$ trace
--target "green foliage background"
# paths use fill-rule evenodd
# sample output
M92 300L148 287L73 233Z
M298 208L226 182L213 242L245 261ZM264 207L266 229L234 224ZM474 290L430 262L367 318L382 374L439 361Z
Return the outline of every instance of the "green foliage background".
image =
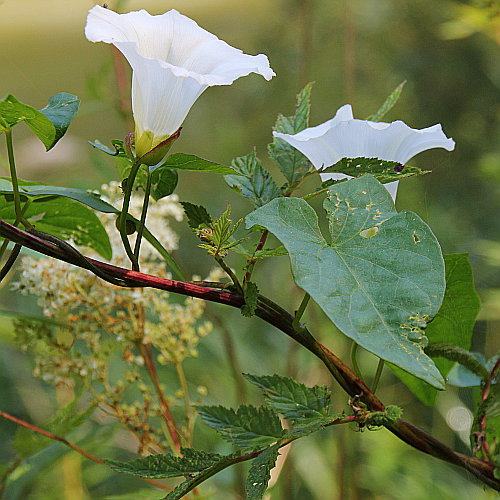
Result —
M254 75L237 81L233 86L208 89L190 111L173 152L190 153L228 165L233 157L245 155L255 145L265 167L273 169L265 154L277 113L292 114L295 93L307 82L314 80L311 121L312 126L332 117L337 108L350 101L356 117L363 118L375 112L391 90L403 80L408 80L401 99L385 120L401 119L419 129L439 122L457 145L454 153L434 149L409 162L434 173L401 182L396 206L414 211L431 226L446 253L469 251L483 305L472 348L493 355L500 347L500 239L500 20L488 17L491 11L469 9L482 2L415 0L363 0L334 2L327 0L235 0L126 1L126 9L148 8L152 14L175 8L221 38L248 53L265 52L278 76L268 83ZM80 111L65 138L48 154L22 125L15 130L19 176L26 180L93 189L117 176L112 163L86 143L97 138L107 144L131 131L117 109L117 95L108 45L88 43L83 34L86 12L94 3L82 0L5 0L0 6L0 96L11 92L20 100L41 109L49 96L65 90L82 98ZM432 487L433 498L489 498L491 494L474 485L470 477L410 449L384 431L359 433L340 427L294 444L277 486L270 490L271 499L376 498L428 498ZM116 474L70 455L56 443L26 463L15 498L34 500L101 499L143 487L138 480ZM329 381L315 361L257 319L243 321L238 311L224 313L224 325L237 324L233 337L242 372L291 375L310 385ZM57 406L54 391L31 377L29 358L13 345L10 317L0 316L0 406L38 425L47 420ZM408 420L430 429L448 443L465 452L466 444L450 429L444 418L451 407L474 405L474 393L463 389L441 393L434 413L424 407L386 369L380 398L403 407ZM208 404L236 405L238 398L219 332L215 332L201 342L200 359L186 363L189 382L208 386ZM235 221L250 210L250 205L233 193L219 177L180 171L178 192L182 200L205 204L211 213L222 213L230 200ZM291 311L297 307L302 294L291 283L287 258L260 262L255 276L261 290ZM71 437L98 456L130 458L127 446L116 437L103 446L108 430L94 421ZM311 307L304 318L318 339L346 359L349 346L317 308ZM183 264L193 273L203 275L211 266L186 225L179 224ZM0 467L12 455L11 438L16 426L0 421ZM219 490L214 498L235 498L233 474L227 471L213 480ZM2 311L19 311L27 306L4 287L0 295ZM206 449L218 446L214 433L200 426L196 446ZM368 354L360 356L367 375L375 370L376 361ZM333 406L341 411L346 397L334 386ZM249 403L260 404L258 392L245 385ZM0 144L0 170L7 175L6 154ZM49 475L42 481L35 480L38 471ZM230 263L239 270L241 262L236 259ZM64 469L64 486L59 482ZM65 454L65 462L55 461Z

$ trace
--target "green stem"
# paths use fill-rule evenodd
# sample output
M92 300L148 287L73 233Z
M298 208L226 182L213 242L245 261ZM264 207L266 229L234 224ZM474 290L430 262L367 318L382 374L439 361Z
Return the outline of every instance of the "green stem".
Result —
M219 265L226 273L231 279L236 288L238 293L242 296L244 295L242 286L241 285L237 277L231 269L224 261L221 257L217 256L213 256Z
M150 193L151 189L152 177L148 170L147 182L143 204L139 226L137 230L137 233L134 250L134 255L137 263L139 260L140 247L146 220L148 206L149 204Z
M0 282L4 281L3 280L9 272L14 264L21 250L22 246L23 245L17 244L15 244L7 260L4 265L0 270Z
M188 388L186 378L182 366L181 362L176 362L175 365L177 373L183 394L184 403L186 419L186 429L187 433L186 437L187 445L191 447L191 437L190 433L191 425L191 417L190 402Z
M374 378L372 386L372 392L375 393L378 386L379 381L384 367L384 361L383 359L379 359L376 372Z
M353 341L351 349L351 361L353 369L357 376L361 379L361 373L356 357L358 347L357 343Z
M294 328L298 328L300 325L300 320L304 313L310 299L310 295L306 292L297 311L296 311L292 325Z
M137 259L132 249L127 235L126 226L128 215L128 211L130 203L131 194L134 182L141 164L139 162L133 164L129 175L125 184L124 196L121 213L120 214L120 219L119 229L122 241L126 252L132 263L132 270L139 271L139 267Z
M11 179L13 191L14 199L14 205L16 217L16 223L21 221L26 228L32 227L23 217L20 198L18 182L15 163L14 154L12 135L12 131L9 127L9 129L5 131L6 142Z

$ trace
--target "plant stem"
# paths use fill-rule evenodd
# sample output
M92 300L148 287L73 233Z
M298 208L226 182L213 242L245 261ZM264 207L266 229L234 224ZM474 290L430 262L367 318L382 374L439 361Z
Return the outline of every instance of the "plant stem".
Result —
M130 203L131 194L136 176L141 165L138 161L132 165L132 167L129 176L126 181L125 186L123 202L119 220L120 221L119 230L124 247L127 254L132 263L132 269L138 272L139 268L137 259L130 245L126 229L126 224L128 217L128 211Z
M176 453L180 451L180 443L175 422L172 414L171 413L169 405L165 399L162 388L161 389L154 362L150 344L144 344L138 343L137 346L144 360L146 368L150 376L157 393L160 403L161 410L170 436L175 448Z
M255 256L258 251L262 250L268 237L269 231L265 229L262 233L260 240L253 253L251 259L247 263L247 270L243 280L243 287L250 280L255 266L256 260Z
M17 244L15 244L7 260L4 265L0 270L0 281L1 283L11 269L17 258L21 250L22 246L23 245ZM8 242L8 240L4 241Z
M186 430L187 434L186 436L187 446L191 446L191 412L189 394L186 378L183 370L181 362L175 362L175 366L183 394L184 403L186 419Z
M53 440L58 441L74 450L88 459L102 465L107 465L106 462L99 458L92 455L73 443L70 442L63 437L51 433L13 416L0 410L0 416L15 423ZM157 487L167 491L171 491L171 488L168 487L157 481L150 479L139 477L140 479L156 486Z
M375 393L383 370L384 365L384 361L383 359L379 359L379 360L374 378L372 386L372 392Z
M361 373L356 357L358 348L358 344L354 341L352 343L350 357L351 355L351 362L354 371L358 377L362 378Z
M146 219L149 202L151 188L152 176L148 171L147 179L147 183L145 193L139 226L137 230L137 233L134 250L134 255L137 263L139 260L140 247Z
M244 295L242 286L239 282L238 278L237 277L232 270L224 261L221 257L216 255L214 257L216 261L219 265L226 273L231 279L239 294L242 296Z
M306 292L302 300L298 310L296 312L293 320L292 325L296 329L300 327L300 320L302 317L304 313L310 299L310 295Z
M205 287L186 282L171 280L124 269L99 261L81 256L76 256L74 252L15 227L0 219L0 236L48 256L71 263L83 268L99 270L105 280L115 280L124 286L135 287L151 287L226 305L240 309L244 304L243 297L230 291ZM332 375L346 392L352 397L357 396L364 402L370 411L385 411L385 406L357 375L333 353L315 339L306 328L299 331L292 327L293 317L289 313L266 297L259 296L256 312L257 316L295 340L321 360ZM394 422L387 423L386 428L409 445L427 454L467 470L482 482L500 492L500 481L494 477L494 464L456 452L425 431L402 419L398 419Z
M15 163L14 154L12 135L12 129L8 128L5 132L6 142L8 157L9 166L13 191L14 201L14 207L16 216L16 220L15 225L21 221L26 228L28 228L32 226L24 219L21 206L18 182Z

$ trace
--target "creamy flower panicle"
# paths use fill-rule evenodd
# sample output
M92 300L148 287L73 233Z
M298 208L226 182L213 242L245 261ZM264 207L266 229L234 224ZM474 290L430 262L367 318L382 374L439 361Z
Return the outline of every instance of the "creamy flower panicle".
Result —
M85 31L86 36L90 41L110 43L116 46L127 59L133 69L132 90L132 107L136 125L135 136L137 154L141 156L175 133L180 127L191 107L204 90L210 86L231 84L237 79L253 72L261 75L268 81L276 74L270 67L268 59L263 53L255 56L245 54L198 26L196 22L174 10L155 16L143 10L120 14L97 5L89 11Z
M421 152L435 148L443 148L449 151L454 150L455 142L444 134L440 124L419 130L411 128L400 120L390 123L376 122L365 120L354 119L351 106L347 104L340 108L332 119L317 126L308 128L294 135L273 132L274 137L281 138L304 154L319 171L334 164L344 157L351 158L363 157L394 161L404 165L414 156ZM339 173L320 174L323 180L332 179L341 179L349 176ZM395 200L398 181L384 185Z

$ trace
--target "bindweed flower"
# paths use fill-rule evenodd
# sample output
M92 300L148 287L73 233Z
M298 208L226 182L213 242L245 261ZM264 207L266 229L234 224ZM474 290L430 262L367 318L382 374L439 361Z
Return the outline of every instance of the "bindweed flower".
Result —
M269 80L275 75L269 64L268 58L262 53L255 56L245 54L198 26L196 22L173 9L161 15L151 15L144 10L120 14L97 5L89 11L85 31L86 37L93 42L101 41L115 45L124 55L132 67L132 105L135 123L135 146L137 155L142 156L177 132L194 102L207 87L218 85L230 85L238 78L254 72Z
M402 121L387 123L356 119L353 118L351 105L347 104L340 108L332 119L318 126L308 128L294 135L273 132L274 136L284 140L304 154L318 170L334 164L344 157L351 158L363 157L394 161L404 165L414 156L426 150L439 147L450 151L454 149L455 143L451 138L447 138L443 132L440 124L419 130L410 128ZM329 179L341 179L349 176L339 173L321 174L323 181ZM396 197L398 181L384 184L394 199Z

